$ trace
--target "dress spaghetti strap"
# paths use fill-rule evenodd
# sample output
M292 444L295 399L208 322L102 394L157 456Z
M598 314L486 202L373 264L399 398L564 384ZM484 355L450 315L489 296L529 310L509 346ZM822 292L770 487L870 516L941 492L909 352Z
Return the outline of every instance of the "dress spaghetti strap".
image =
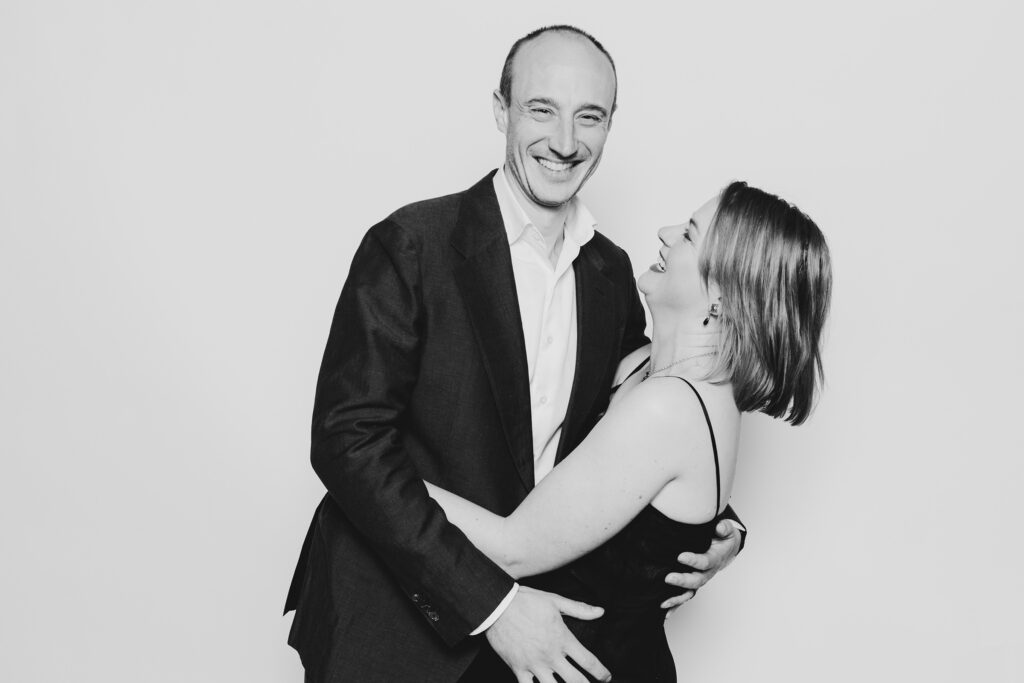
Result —
M714 458L716 481L716 499L715 516L717 517L720 513L720 491L721 477L719 460L715 435L707 408L700 393L691 382L682 377L675 375L669 375L667 376L676 377L685 382L693 391L697 397L703 411L710 435Z
M647 356L627 375L619 385L623 384L630 378L637 373L643 368L647 365L650 360L650 356Z
M647 365L651 356L647 356L620 382L612 387L610 394L614 395L622 385Z

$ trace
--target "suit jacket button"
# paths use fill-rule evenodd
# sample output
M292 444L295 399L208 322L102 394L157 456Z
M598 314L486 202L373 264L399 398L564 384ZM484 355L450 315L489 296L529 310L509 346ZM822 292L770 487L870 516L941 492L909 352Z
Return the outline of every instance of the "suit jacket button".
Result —
M423 598L421 594L419 593L416 593L412 594L411 599L414 603L418 605L422 603L423 602Z
M433 622L438 622L440 618L437 612L432 610L428 610L426 614L427 614L428 618Z

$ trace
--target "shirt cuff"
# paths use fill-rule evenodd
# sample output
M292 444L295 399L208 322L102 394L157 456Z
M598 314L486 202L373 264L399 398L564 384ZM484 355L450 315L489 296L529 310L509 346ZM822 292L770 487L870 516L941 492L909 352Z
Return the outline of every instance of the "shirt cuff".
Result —
M506 596L499 604L486 620L470 633L471 636L478 635L488 629L501 616L511 603L520 587L518 583L514 583L514 585Z

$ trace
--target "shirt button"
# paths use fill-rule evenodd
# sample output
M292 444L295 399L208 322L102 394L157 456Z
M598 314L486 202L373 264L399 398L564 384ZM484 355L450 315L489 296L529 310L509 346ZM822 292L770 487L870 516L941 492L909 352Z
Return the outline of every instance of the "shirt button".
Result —
M546 340L546 344L549 346L553 343L554 339L554 337L552 336L548 336Z
M544 405L547 403L548 399L546 396L542 396L539 400L540 405Z

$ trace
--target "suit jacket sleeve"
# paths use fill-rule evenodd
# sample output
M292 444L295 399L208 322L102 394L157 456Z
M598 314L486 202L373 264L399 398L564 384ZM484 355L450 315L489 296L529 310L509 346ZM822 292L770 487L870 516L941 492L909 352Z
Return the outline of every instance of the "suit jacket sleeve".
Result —
M317 474L352 524L365 536L424 618L452 646L484 621L513 587L513 580L471 544L461 532L446 519L440 507L429 497L420 475L404 448L413 435L409 430L405 411L418 376L423 312L419 276L419 236L409 234L387 220L371 229L358 249L337 305L318 380L313 416L311 460Z

